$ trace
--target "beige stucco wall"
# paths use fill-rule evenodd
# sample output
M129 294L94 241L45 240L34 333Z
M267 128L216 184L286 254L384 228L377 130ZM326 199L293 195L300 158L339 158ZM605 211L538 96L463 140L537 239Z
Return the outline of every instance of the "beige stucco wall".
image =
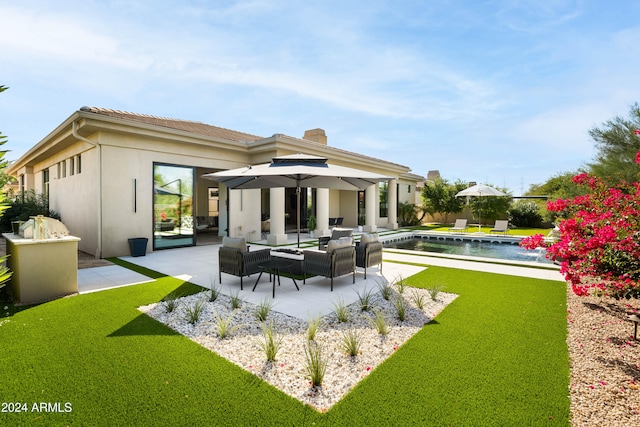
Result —
M60 213L63 221L74 235L81 236L80 250L102 257L129 255L128 239L132 237L145 237L149 239L148 251L152 251L153 225L153 162L182 166L196 167L195 215L207 215L208 188L218 186L215 182L201 179L203 173L236 168L251 164L267 162L274 156L304 151L308 154L325 155L326 146L311 144L285 136L276 136L248 144L201 137L185 132L175 132L148 125L139 126L93 117L78 119L78 129L82 135L98 145L79 140L71 134L70 123L34 150L28 166L16 170L25 172L26 186L42 192L42 169L50 168L50 205ZM226 213L226 188L220 186L219 196L220 208L219 234L224 234L228 223L230 236L245 236L249 240L260 238L260 216L262 212L260 190L233 190L229 201L230 219ZM357 227L357 191L329 190L329 217L344 217L343 226ZM336 150L329 162L352 167L358 167L386 175L397 168L390 164L387 170L379 162ZM64 178L58 177L56 164L65 159L69 168L69 157L82 155L82 173L77 175L66 174ZM375 212L376 224L380 227L386 226L388 219L379 217ZM407 197L406 187L398 190L399 198Z

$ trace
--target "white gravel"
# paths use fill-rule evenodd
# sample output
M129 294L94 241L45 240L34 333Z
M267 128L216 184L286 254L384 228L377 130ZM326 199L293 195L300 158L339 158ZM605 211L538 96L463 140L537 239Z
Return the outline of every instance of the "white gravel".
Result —
M345 323L338 322L335 313L325 316L321 319L315 341L323 347L328 363L322 387L312 388L305 370L305 346L307 342L307 322L273 311L267 316L267 322L273 322L277 331L282 337L282 343L275 362L267 362L265 354L260 345L263 340L262 330L255 314L256 306L245 301L239 309L231 310L230 297L222 295L214 302L209 302L210 291L180 298L178 307L172 312L168 313L163 302L139 308L143 312L259 377L291 396L321 411L326 411L406 341L434 318L439 312L456 298L455 294L440 292L434 302L426 290L406 288L403 295L409 303L404 322L397 320L397 312L392 302L383 299L377 291L371 294L372 305L384 313L389 329L387 336L381 336L368 320L373 317L372 311L361 311L357 304L348 305L349 321ZM349 356L341 348L344 332L354 328L362 338L360 353L354 357ZM216 314L225 319L233 312L232 324L238 327L222 340L217 333ZM204 309L198 321L193 325L187 322L187 308L195 305L198 300L204 302ZM422 295L425 304L422 309L418 309L415 302L415 294ZM399 294L394 291L391 300Z

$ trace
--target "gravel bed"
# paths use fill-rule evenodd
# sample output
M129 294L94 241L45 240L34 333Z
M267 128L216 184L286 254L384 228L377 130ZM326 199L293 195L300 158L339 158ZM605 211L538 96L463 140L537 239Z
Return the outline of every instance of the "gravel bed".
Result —
M635 313L639 304L637 300L628 300L617 301L611 298L599 297L577 297L568 286L567 298L568 316L568 336L567 340L571 365L570 390L572 421L572 426L640 426L640 381L639 342L633 339L633 323L628 320L628 315Z
M305 346L307 342L307 322L272 310L267 317L267 323L272 322L282 341L275 362L267 362L265 353L261 346L264 341L261 325L256 316L256 305L244 301L239 309L231 310L231 299L221 294L215 302L209 302L210 292L208 291L178 299L178 306L171 312L167 312L165 301L141 307L141 311L266 381L289 395L321 411L326 411L398 348L434 318L439 312L456 298L455 294L440 292L433 302L427 290L408 288L402 293L408 304L405 320L401 322L397 318L397 310L392 302L382 298L378 291L371 293L371 305L384 313L389 330L386 336L380 335L369 320L373 317L372 311L362 311L357 303L347 307L349 318L347 322L338 322L336 314L332 313L321 318L315 340L321 346L328 363L322 387L312 387L305 371ZM344 333L354 329L361 338L360 353L354 357L349 356L342 348ZM231 325L236 328L225 338L219 338L216 316L224 319L233 314ZM187 309L193 307L200 300L204 306L200 319L193 325L187 321ZM421 297L425 303L421 310L416 307L415 296ZM394 290L390 299L397 297L398 293Z

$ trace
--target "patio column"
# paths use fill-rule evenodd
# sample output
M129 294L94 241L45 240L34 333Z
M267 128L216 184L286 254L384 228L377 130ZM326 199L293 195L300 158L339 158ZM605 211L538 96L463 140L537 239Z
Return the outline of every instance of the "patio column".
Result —
M397 191L397 179L393 179L389 181L388 188L388 221L387 228L395 230L398 229L398 223L397 214L398 210L397 203L398 198Z
M316 227L319 232L319 235L330 235L329 222L329 189L323 188L318 188L316 191Z
M376 189L377 186L375 185L371 185L365 189L365 224L363 228L365 232L377 232L376 217L376 209L378 208L378 204L376 198L377 194Z
M267 243L272 246L279 245L287 243L287 236L285 232L285 188L270 188L270 234L267 235Z

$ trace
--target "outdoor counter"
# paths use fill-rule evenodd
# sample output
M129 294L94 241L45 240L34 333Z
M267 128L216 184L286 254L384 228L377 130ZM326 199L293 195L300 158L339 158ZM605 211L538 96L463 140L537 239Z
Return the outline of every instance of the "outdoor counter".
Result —
M9 284L16 302L22 304L46 301L78 292L77 259L78 237L70 236L37 240L33 239L26 239L12 233L5 233L8 259L7 265L13 273Z

